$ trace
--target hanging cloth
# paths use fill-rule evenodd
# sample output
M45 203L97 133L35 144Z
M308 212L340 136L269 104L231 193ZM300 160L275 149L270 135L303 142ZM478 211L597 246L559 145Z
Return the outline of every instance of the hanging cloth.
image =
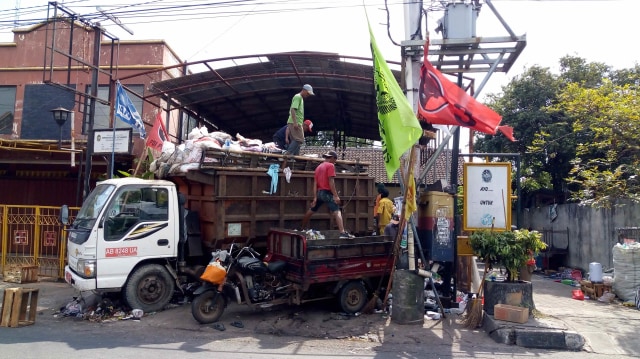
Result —
M271 186L269 194L274 194L277 190L278 178L278 174L280 165L278 164L270 164L268 172L267 170L267 174L271 176L272 180L271 182Z
M283 170L283 172L285 175L285 176L287 183L290 183L290 181L292 173L291 169L289 167L285 167Z

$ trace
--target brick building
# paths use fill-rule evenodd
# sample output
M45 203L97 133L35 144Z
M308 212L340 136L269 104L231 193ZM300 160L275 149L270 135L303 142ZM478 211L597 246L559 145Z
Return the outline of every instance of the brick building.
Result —
M37 24L29 28L14 30L14 42L0 44L0 187L3 191L2 204L43 205L79 205L82 200L90 108L92 69L85 64L92 64L97 50L94 46L95 30L82 24L64 21ZM98 87L93 129L110 129L112 124L109 102L109 88L112 81L148 71L148 75L122 81L149 131L163 103L158 97L143 101L142 97L151 83L181 76L179 68L163 71L158 70L182 62L163 40L129 41L117 41L103 36L99 50ZM114 169L126 171L133 167L146 146L136 130L132 131L133 145L129 154L114 155ZM107 173L111 155L92 155L91 186ZM54 120L51 110L60 107L72 110L74 121L67 120L61 127ZM117 119L116 128L128 128L128 124ZM176 136L176 126L166 126L171 135Z

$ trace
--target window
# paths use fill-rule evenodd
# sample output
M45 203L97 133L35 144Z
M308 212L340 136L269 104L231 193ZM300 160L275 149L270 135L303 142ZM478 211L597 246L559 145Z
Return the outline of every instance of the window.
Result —
M187 140L188 136L192 129L197 127L198 125L198 120L186 114L185 113L183 117L182 134L182 140Z
M110 107L98 101L96 101L94 122L93 129L110 129ZM125 85L132 90L127 91L130 98L139 114L142 116L143 100L137 96L132 94L131 92L132 91L137 94L142 95L144 91L144 85ZM101 100L107 102L109 101L109 85L99 85L97 97ZM85 115L83 133L86 133L90 116L90 98L87 97L85 105ZM132 126L117 118L115 120L115 127L119 129L127 128L131 128ZM91 94L91 87L89 84L86 89L87 94ZM138 133L135 129L133 133Z
M12 134L13 128L14 111L16 95L16 86L0 86L0 134Z
M143 187L137 188L128 187L118 193L108 208L105 221L105 240L110 241L116 241L121 239L139 224L144 223L168 220L168 193L166 188Z
M70 139L70 121L68 121L61 127L54 121L51 110L55 108L62 107L70 110L74 109L75 104L74 97L74 93L69 90L47 84L26 84L24 88L24 99L22 109L22 117L20 135L21 139L47 140L58 139L66 140Z

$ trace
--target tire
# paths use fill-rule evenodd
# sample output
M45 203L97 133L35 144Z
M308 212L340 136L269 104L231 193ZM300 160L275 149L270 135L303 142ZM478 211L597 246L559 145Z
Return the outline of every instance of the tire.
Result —
M339 303L342 310L347 313L352 314L359 312L366 305L367 301L367 291L364 285L361 281L350 281L340 289Z
M163 266L156 264L149 264L141 267L134 271L127 282L124 291L124 298L128 305L133 309L141 309L146 313L162 310L170 301L174 293L175 285L173 278L170 274Z
M192 302L191 308L193 317L201 324L209 324L218 321L224 311L226 304L224 296L220 293L213 290L209 290L195 297Z

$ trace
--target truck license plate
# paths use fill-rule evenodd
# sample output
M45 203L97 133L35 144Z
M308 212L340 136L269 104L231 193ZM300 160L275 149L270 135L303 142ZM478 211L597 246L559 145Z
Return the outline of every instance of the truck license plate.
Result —
M71 281L72 281L72 277L70 272L66 271L65 274L65 280L68 284L72 284Z

